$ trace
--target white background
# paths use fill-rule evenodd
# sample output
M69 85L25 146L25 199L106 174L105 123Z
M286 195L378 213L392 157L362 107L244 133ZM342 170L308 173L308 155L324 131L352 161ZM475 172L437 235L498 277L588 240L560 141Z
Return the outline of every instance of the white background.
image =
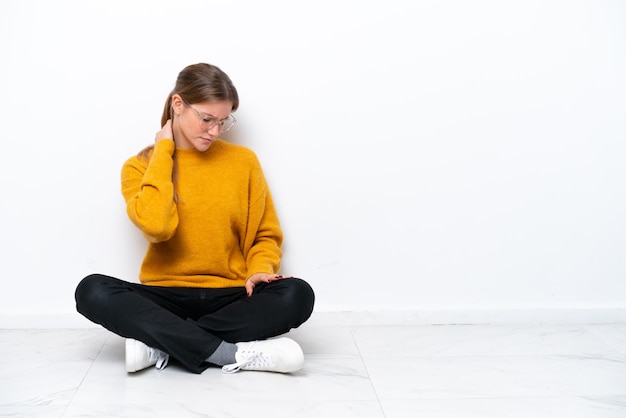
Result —
M617 0L559 1L190 1L48 1L0 0L0 119L3 126L1 175L3 187L0 209L2 285L0 315L75 315L73 293L80 278L95 271L135 281L145 249L144 240L127 219L118 179L123 161L154 140L164 102L180 69L189 64L209 61L230 74L240 93L239 123L229 140L249 146L258 153L274 194L286 237L283 273L307 278L317 292L316 311L523 309L605 309L626 307L626 2Z

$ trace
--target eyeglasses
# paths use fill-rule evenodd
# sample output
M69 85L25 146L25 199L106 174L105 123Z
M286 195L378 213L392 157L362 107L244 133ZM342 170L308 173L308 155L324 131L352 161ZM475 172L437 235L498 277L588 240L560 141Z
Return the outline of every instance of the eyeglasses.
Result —
M220 120L217 118L203 113L199 111L192 106L190 104L183 100L184 103L196 113L201 120L201 124L203 125L205 129L209 130L217 126L218 126L220 132L229 130L235 125L236 121L235 117L231 113L227 118Z

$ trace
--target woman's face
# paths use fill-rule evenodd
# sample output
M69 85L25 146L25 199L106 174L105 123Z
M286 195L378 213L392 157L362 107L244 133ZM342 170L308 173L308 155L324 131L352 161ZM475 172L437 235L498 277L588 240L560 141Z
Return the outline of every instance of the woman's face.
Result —
M201 152L206 151L222 131L222 125L218 122L228 118L232 109L232 102L228 101L217 101L203 102L192 104L188 104L178 95L174 95L172 99L172 106L176 116L173 122L173 132L177 148L194 148Z

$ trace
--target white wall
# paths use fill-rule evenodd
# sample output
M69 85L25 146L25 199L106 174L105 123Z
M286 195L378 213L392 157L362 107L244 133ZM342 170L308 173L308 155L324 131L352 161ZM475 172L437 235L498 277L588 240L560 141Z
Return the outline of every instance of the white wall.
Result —
M275 196L286 235L284 272L307 278L317 291L317 311L352 310L593 309L626 308L626 116L626 3L618 0L544 1L318 1L90 1L0 0L0 118L4 129L0 175L5 180L0 210L3 290L0 294L0 314L75 315L73 291L80 278L95 271L135 281L146 244L126 217L119 185L119 170L124 160L151 142L158 128L162 106L179 70L190 63L209 62L224 68L238 87L242 102L233 139L258 152Z

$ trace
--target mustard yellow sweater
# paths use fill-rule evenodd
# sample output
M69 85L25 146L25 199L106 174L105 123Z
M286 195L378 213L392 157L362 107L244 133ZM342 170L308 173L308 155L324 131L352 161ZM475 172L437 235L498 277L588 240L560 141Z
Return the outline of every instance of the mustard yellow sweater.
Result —
M159 286L220 288L225 287L244 286L246 279L256 272L277 273L280 266L282 233L269 189L256 155L247 148L217 139L205 153L192 149L176 149L173 140L165 139L157 142L149 160L136 156L127 160L122 169L122 193L126 201L128 217L140 229L150 242L142 264L139 278L142 283ZM172 176L174 150L178 164L177 199L175 203Z

